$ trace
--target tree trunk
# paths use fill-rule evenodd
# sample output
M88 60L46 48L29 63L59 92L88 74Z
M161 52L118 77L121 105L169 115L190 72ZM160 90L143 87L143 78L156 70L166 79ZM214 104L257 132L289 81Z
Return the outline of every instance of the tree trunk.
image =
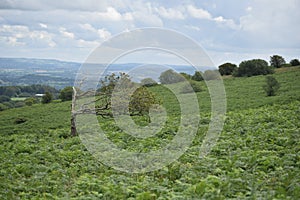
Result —
M75 87L73 87L73 95L71 109L71 136L75 136L77 135L76 122L76 113L75 109L76 99L76 95L77 95Z

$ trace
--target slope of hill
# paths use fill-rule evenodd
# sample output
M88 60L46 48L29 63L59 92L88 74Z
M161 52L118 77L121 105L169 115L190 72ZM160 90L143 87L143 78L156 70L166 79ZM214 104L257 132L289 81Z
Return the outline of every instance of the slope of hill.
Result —
M96 161L81 142L79 137L70 137L70 102L56 103L7 110L0 113L0 199L145 199L283 199L300 199L300 193L300 137L300 88L299 83L300 71L298 67L298 70L274 74L281 86L277 96L267 98L262 89L265 77L261 76L246 78L234 78L224 80L228 101L228 111L224 129L216 145L207 157L200 159L198 155L203 135L208 128L210 104L207 89L203 86L203 91L198 94L200 100L199 104L203 115L198 133L190 149L177 161L160 170L144 174L128 174L119 172ZM102 124L111 140L124 145L124 148L141 151L157 144L132 140L128 137L120 137L120 132L112 120L99 118ZM169 123L160 133L153 137L154 141L163 139L167 141L172 139L176 130L176 124ZM170 102L168 107L176 107ZM153 90L160 90L154 86Z

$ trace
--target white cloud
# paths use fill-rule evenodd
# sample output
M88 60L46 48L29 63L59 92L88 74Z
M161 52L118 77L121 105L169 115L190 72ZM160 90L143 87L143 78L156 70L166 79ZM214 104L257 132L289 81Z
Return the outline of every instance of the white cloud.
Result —
M52 47L56 46L56 44L52 39L53 35L45 31L39 31L35 30L31 31L27 26L13 25L4 25L0 26L0 33L1 41L6 41L6 45L7 44L11 46L22 46L27 45L46 46ZM9 35L10 36L5 36L5 35Z
M193 17L195 18L202 19L210 19L212 18L211 14L207 11L203 9L194 7L195 6L189 5L188 4L187 9L188 13Z
M67 28L61 27L60 26L59 31L61 34L62 35L66 38L72 39L76 38L75 37L74 33L70 32L69 32L65 29Z
M224 17L220 16L218 17L213 18L213 19L216 23L224 25L232 29L236 29L235 30L239 29L239 25L235 24L235 22L231 19L225 19Z
M46 29L49 27L45 24L41 23L39 23L40 27Z
M288 0L282 1L276 0L272 1L272 5L270 5L270 1L264 0L255 0L252 6L251 4L252 9L248 10L248 14L240 18L240 23L241 29L247 36L249 40L253 40L257 45L268 46L279 46L283 47L288 46L297 46L299 49L300 43L300 38L299 34L300 30L299 24L300 14L299 10L300 2L296 0Z
M155 8L155 11L161 16L167 19L181 20L185 19L185 17L183 13L179 10L173 8L169 8L167 9L161 6L157 8Z
M108 39L111 35L111 33L105 29L104 28L102 29L98 29L97 32L101 39Z

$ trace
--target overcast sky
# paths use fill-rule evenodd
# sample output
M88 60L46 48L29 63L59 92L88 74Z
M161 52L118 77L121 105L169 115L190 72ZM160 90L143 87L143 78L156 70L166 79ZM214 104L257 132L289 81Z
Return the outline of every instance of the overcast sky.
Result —
M269 60L270 55L277 54L282 55L288 62L293 58L300 58L300 0L294 0L187 0L157 0L153 1L141 0L42 0L0 0L0 57L20 57L51 58L71 61L84 62L91 52L104 41L119 33L138 28L151 27L161 27L175 30L182 33L198 42L206 51L216 65L226 62L233 62L237 64L246 59L259 58Z

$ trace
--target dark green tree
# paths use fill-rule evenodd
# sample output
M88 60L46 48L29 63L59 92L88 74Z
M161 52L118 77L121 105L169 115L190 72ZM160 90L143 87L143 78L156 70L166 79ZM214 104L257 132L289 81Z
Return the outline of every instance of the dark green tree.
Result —
M53 97L53 96L50 92L46 92L42 98L42 101L40 101L44 104L50 103L52 101Z
M237 68L238 67L234 64L230 63L225 63L219 66L219 71L222 76L225 75L232 75L233 73Z
M59 98L63 101L67 101L72 100L73 88L71 86L67 86L69 87L66 87L60 91L60 93Z
M291 66L296 66L300 65L300 61L297 59L292 59L290 62Z
M159 78L159 79L162 85L163 84L171 84L181 82L185 80L185 78L181 75L171 69L168 70L163 72L162 72Z
M193 77L189 74L184 72L181 72L180 75L181 75L187 80L189 80Z
M270 62L271 66L276 67L274 68L279 68L286 63L284 58L282 56L276 55L274 55L270 57Z
M141 80L141 84L146 87L150 87L158 84L157 83L157 82L151 78L146 78Z
M278 81L272 76L267 76L266 79L266 85L263 86L263 88L265 91L267 96L275 96L276 93L280 87L280 85Z
M252 59L254 60L249 60L241 62L239 66L235 72L233 74L234 76L241 77L248 77L258 75L265 75L274 73L274 71L272 67L268 65L268 64L265 60L259 59Z
M195 81L203 81L203 73L199 71L195 71L195 72L191 79Z

